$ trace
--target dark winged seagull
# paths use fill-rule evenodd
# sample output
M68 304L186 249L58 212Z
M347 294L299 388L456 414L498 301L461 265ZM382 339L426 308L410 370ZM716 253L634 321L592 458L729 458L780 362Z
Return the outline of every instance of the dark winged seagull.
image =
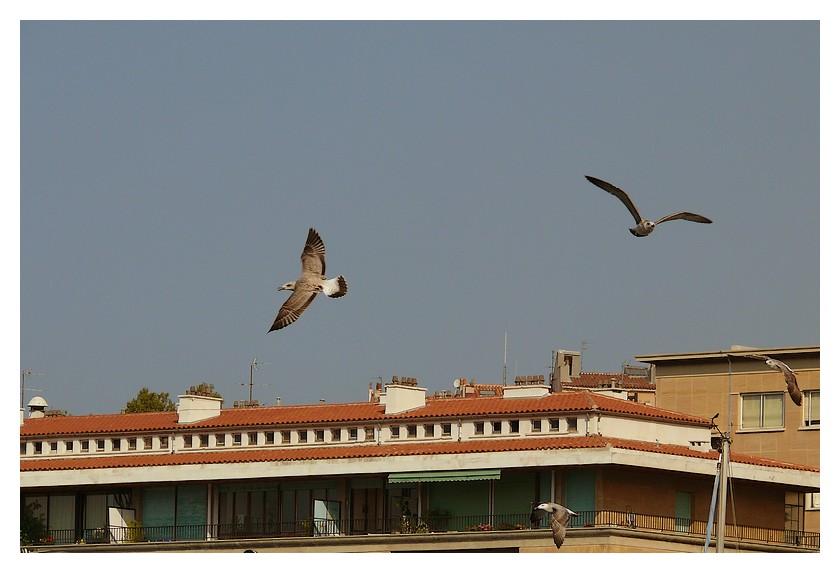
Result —
M341 275L329 280L325 275L325 248L324 243L315 229L310 228L304 249L301 255L302 271L300 276L296 281L292 281L278 287L277 291L288 290L293 291L291 295L279 310L274 322L268 332L284 328L297 320L303 313L319 292L323 292L327 297L336 298L346 295L348 288L345 278Z
M632 215L637 225L628 230L636 237L643 237L652 233L656 225L664 222L678 219L682 219L699 223L712 223L712 221L704 216L688 212L680 212L669 215L654 222L641 216L634 204L626 192L619 188L605 181L587 175L585 178L595 185L615 196L625 205Z
M533 525L537 525L542 518L547 514L551 516L549 522L553 535L555 545L559 549L563 543L566 535L566 527L572 515L578 515L578 514L559 504L548 502L544 502L539 504L532 510L530 518Z
M799 387L793 370L785 363L762 354L751 354L746 357L764 361L769 367L782 373L786 383L788 392L792 400L797 406L801 406L802 400L802 393Z

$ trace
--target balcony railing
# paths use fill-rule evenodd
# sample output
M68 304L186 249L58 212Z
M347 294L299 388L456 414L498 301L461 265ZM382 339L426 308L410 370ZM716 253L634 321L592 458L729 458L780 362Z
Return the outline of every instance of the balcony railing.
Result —
M34 545L50 544L55 545L215 540L380 534L481 531L510 531L532 529L528 513L458 516L434 514L420 518L415 516L383 519L309 519L290 522L120 527L114 526L94 529L74 530L51 530L44 532ZM616 527L648 532L657 532L705 538L707 525L706 521L611 510L581 511L571 519L567 529ZM727 542L752 542L820 550L820 534L816 532L804 532L743 525L726 524L725 537ZM547 528L548 519L544 518L538 527ZM717 538L716 525L713 524L712 539Z

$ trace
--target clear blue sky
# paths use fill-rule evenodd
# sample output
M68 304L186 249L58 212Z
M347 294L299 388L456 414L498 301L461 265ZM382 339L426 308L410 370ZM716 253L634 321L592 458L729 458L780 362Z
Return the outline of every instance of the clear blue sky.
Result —
M553 349L582 349L585 371L616 371L640 354L719 350L734 344L757 346L820 345L820 30L818 21L600 22L527 21L441 22L135 22L29 21L20 25L20 368L47 374L27 381L51 406L75 414L118 412L143 386L174 397L201 381L216 385L228 404L246 397L250 361L268 362L255 376L254 397L269 404L279 395L286 404L366 400L369 382L412 376L430 391L448 389L456 377L501 383L505 332L509 375L547 374ZM309 226L318 229L326 245L328 275L345 274L350 293L338 300L319 296L297 323L278 332L266 333L286 295L275 288L299 275L301 252ZM589 174L622 186L651 219L684 209L709 216L715 223L666 222L647 239L630 236L631 217L618 200L585 181Z

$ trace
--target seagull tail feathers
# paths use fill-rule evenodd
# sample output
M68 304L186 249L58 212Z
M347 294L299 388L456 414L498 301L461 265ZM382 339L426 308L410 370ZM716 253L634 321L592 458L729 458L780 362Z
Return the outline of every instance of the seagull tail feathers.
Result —
M338 298L344 296L348 290L346 279L341 274L339 276L324 283L323 293L329 297L334 298Z

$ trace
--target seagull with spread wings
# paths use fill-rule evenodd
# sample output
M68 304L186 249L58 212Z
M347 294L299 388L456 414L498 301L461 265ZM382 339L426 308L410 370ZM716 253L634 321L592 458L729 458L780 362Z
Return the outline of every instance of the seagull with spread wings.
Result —
M345 278L341 275L329 280L325 275L325 248L324 243L315 229L311 227L301 256L302 270L300 277L279 287L278 291L287 290L294 291L280 309L271 327L268 332L281 329L293 323L299 318L320 291L330 298L337 298L346 294L348 289Z
M566 527L572 515L578 515L578 514L559 504L548 502L544 502L539 504L532 510L530 518L533 525L537 525L542 518L546 515L550 515L549 524L553 533L553 539L556 546L559 550L565 539L566 533Z
M802 400L802 393L798 385L794 371L788 365L781 361L769 357L765 355L757 354L749 354L748 358L764 361L769 367L782 373L786 383L788 392L792 400L797 406L801 406Z
M627 193L621 189L605 181L587 175L585 178L595 185L615 196L620 200L630 212L636 222L636 226L629 229L632 234L637 237L643 237L652 233L656 225L664 222L678 219L682 219L694 222L708 224L713 222L706 217L694 213L686 212L678 212L664 217L654 222L641 216L641 215Z

